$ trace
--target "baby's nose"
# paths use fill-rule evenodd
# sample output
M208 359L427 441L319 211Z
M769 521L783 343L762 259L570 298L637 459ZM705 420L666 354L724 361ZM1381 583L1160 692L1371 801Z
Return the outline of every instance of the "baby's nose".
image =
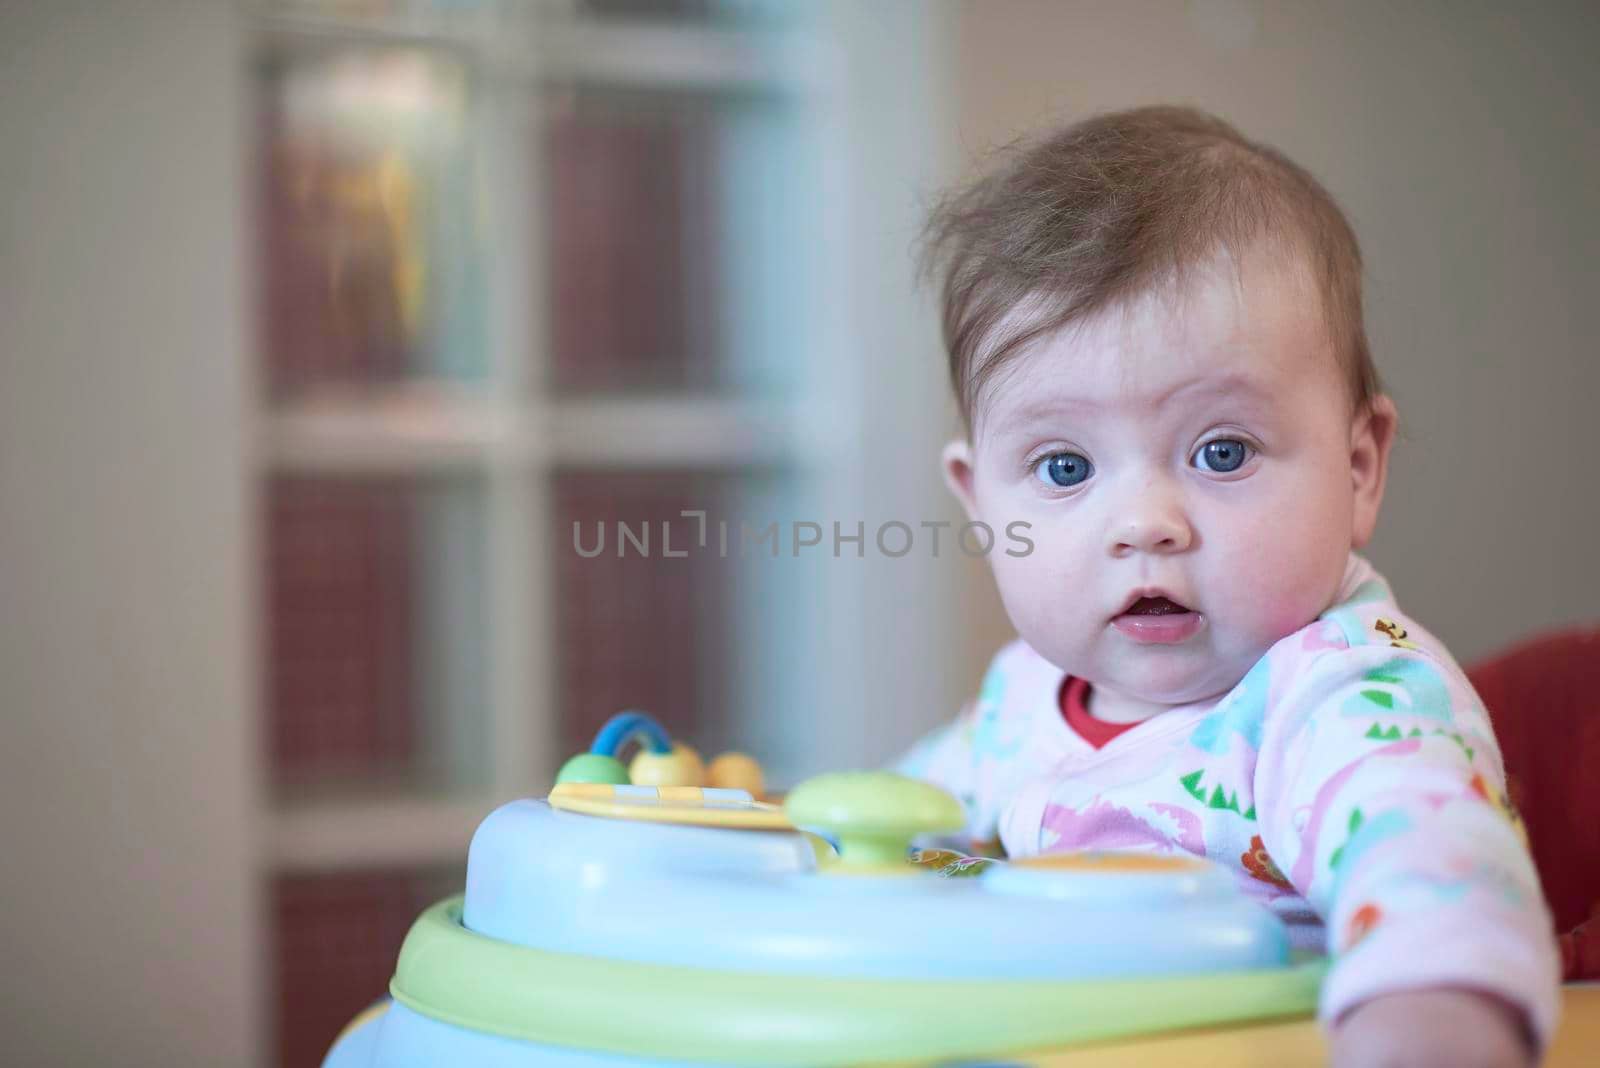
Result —
M1109 549L1114 557L1124 557L1136 552L1165 554L1183 552L1189 548L1193 540L1192 529L1176 495L1153 493L1137 498L1110 530Z

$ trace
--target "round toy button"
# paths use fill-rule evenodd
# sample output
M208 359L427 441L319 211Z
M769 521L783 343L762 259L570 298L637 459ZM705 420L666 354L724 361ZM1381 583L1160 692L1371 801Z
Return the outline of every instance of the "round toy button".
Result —
M753 797L759 799L765 795L763 772L758 762L748 755L738 752L727 752L716 757L706 769L707 785L714 788L739 789L746 791Z
M627 769L614 757L591 753L582 753L571 758L561 767L556 779L556 784L575 783L627 784L630 780Z
M704 766L698 753L692 748L680 742L674 742L670 753L656 753L643 748L634 757L629 766L629 773L632 784L642 786L669 786L698 787L704 784Z
M950 832L963 828L966 819L961 805L951 795L926 783L890 772L850 772L822 775L803 782L788 795L783 809L797 827L816 829L839 844L839 868L846 872L910 872L915 870L906 859L911 840L919 834Z
M1045 898L1106 907L1161 907L1204 897L1226 899L1234 895L1232 878L1215 865L1196 857L1093 851L1043 855L1018 859L985 871L981 877L985 890L1008 895Z

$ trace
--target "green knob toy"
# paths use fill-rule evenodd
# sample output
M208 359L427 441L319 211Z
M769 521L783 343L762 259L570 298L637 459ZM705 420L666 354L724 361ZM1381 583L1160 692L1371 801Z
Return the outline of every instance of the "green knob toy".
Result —
M597 783L617 785L630 784L628 769L618 760L610 756L592 753L582 753L571 758L561 767L556 779L557 784L568 783Z
M919 834L953 832L965 826L965 815L959 802L946 792L923 782L888 771L831 773L806 780L787 795L783 810L796 827L813 828L832 836L839 844L839 866L843 871L873 874L914 871L906 856L912 839Z

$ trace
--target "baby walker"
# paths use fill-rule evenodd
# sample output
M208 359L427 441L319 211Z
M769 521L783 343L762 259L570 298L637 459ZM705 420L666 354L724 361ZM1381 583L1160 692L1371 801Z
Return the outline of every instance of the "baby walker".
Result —
M945 878L908 860L912 838L961 829L961 805L937 788L886 772L829 774L803 782L779 805L764 799L759 765L739 753L721 756L708 767L643 713L622 713L601 729L590 751L567 762L547 799L509 802L484 819L470 845L465 893L426 909L405 938L387 999L356 1018L335 1041L323 1068L544 1068L692 1064L815 1066L973 1060L1169 1029L1307 1014L1314 1008L1323 965L1291 962L1286 932L1276 917L1238 893L1229 874L1201 859L1106 853L1061 854L987 865L973 878ZM627 766L618 757L631 744L639 748Z

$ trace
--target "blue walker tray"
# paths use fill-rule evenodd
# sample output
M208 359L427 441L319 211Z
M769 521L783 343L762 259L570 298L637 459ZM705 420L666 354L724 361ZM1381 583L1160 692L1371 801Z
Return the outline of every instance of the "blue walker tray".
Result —
M974 878L946 878L907 863L907 847L915 835L960 829L960 805L933 787L886 773L849 773L808 780L780 808L739 789L616 781L651 777L637 756L632 777L582 756L569 764L549 798L507 803L480 824L469 850L466 893L427 909L405 940L388 1000L354 1020L332 1047L323 1068L413 1068L729 1064L810 1066L974 1059L1169 1029L1305 1014L1313 1010L1324 965L1291 963L1286 933L1275 916L1238 893L1229 874L1203 860L1141 854L1063 854L988 865ZM661 735L642 756L673 750Z

